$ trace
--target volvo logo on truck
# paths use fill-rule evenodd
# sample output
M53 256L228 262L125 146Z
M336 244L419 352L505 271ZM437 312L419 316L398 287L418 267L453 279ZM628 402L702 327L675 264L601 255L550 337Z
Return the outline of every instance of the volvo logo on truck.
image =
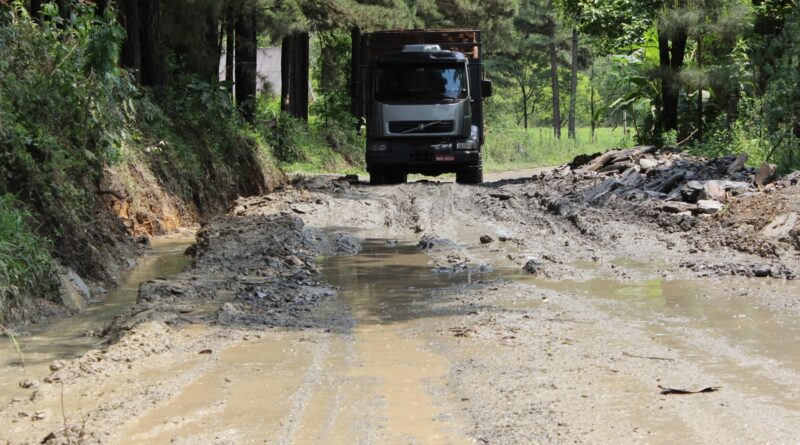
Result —
M491 82L485 81L480 56L481 51L480 30L454 30L428 31L387 31L365 34L354 48L354 56L361 61L361 69L356 72L354 99L360 106L367 125L367 166L371 184L391 184L405 182L409 172L435 176L444 173L455 173L457 182L471 184L482 183L482 148L484 137L482 100L491 95Z

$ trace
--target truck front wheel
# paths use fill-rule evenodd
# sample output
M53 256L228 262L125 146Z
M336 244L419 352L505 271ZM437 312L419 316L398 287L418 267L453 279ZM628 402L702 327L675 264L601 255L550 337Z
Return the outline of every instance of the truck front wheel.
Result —
M382 185L386 183L386 179L384 170L380 168L376 167L375 168L369 169L370 185Z
M456 173L456 182L462 184L481 184L483 181L483 175L482 164L477 166L472 166L466 167L459 169Z
M407 173L403 171L387 171L385 177L385 183L390 184L403 184L407 182Z

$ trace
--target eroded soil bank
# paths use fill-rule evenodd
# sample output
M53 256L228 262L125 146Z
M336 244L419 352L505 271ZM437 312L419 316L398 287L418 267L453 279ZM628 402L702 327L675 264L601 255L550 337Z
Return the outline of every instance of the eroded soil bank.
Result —
M0 410L0 439L16 443L278 443L789 443L800 437L800 349L796 346L800 289L794 280L800 264L792 236L775 239L762 231L777 217L798 207L799 186L788 182L770 193L757 193L732 200L725 211L714 216L666 213L661 202L610 192L602 199L581 192L594 190L605 179L561 169L524 179L499 181L479 187L427 182L377 188L325 176L305 180L270 195L239 200L228 215L211 221L199 232L191 268L173 277L153 280L140 287L137 305L102 332L106 342L79 358L61 362ZM661 394L671 389L715 391L696 394Z

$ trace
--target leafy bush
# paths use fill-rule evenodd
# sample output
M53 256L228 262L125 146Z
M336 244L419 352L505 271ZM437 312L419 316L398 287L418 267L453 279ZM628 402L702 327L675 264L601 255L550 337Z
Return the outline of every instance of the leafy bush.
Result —
M115 21L113 8L108 8L103 18L96 16L92 7L82 3L76 3L70 20L61 20L54 2L43 5L41 22L34 21L25 10L20 0L0 12L0 151L0 193L13 193L41 213L57 213L67 219L77 220L89 202L87 191L96 190L105 164L115 159L126 136L125 127L133 112L132 96L134 89L127 74L116 66L116 58L125 36L124 31Z
M0 308L6 307L10 301L17 299L22 295L38 293L45 296L55 286L53 264L48 252L50 245L46 240L35 235L28 225L33 219L32 215L23 209L19 203L10 195L0 195Z

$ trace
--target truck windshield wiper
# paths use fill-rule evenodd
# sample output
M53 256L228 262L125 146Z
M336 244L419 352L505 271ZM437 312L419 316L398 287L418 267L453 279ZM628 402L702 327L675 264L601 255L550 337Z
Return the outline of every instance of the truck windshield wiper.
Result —
M440 121L433 121L423 124L422 124L401 132L401 134L407 134L419 131L421 131L431 126L433 126L443 122L444 121L438 120Z

